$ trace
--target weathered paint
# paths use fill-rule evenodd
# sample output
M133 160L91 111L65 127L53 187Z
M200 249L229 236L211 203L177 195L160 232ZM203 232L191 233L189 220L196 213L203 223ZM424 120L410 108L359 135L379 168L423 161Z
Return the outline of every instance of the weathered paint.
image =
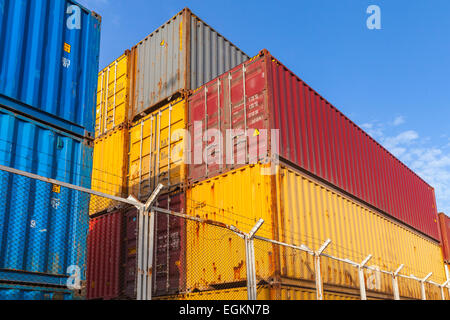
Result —
M131 93L132 121L136 116L140 116L157 104L171 97L181 90L194 89L213 79L222 73L247 60L248 56L186 8L177 14L162 26L132 48L132 84Z
M289 162L311 173L338 188L436 240L439 238L434 190L425 182L373 139L267 52L263 51L259 55L195 90L189 99L189 130L192 137L190 150L192 159L200 152L207 150L208 161L203 160L202 164L190 165L188 176L191 183L206 179L240 166L253 163L268 157L272 153L277 153L270 135L270 129L278 129L280 137L278 153L282 160ZM225 140L227 130L232 129L248 130L247 138L241 133L235 137L232 144L233 152L226 152L225 143L221 144L210 137L202 142L202 135L206 129L215 129L220 131ZM201 122L203 129L199 136L195 128L195 122ZM251 142L256 137L259 143L256 150ZM233 154L233 163L226 160ZM266 136L264 129L269 129Z
M93 135L94 127L94 112L99 54L101 17L79 5L74 1L68 0L63 1L43 0L28 1L24 0L0 0L0 80L0 104L79 135ZM76 15L79 10L80 16L79 28L76 28Z
M94 141L92 180L92 189L104 193L125 198L127 197L128 150L129 148L129 132L127 126L121 126L109 131ZM116 201L98 197L92 197L90 204L90 215L97 214L120 204Z
M127 50L124 54L100 72L98 76L96 117L95 134L96 138L119 126L122 126L126 124L128 120L129 104L128 100L129 88L129 56L130 52Z
M40 286L54 285L58 287L65 287L68 275L68 267L72 265L78 266L84 278L85 265L86 237L88 226L88 214L89 196L66 188L54 188L51 184L0 171L0 259L0 282L5 281ZM0 108L0 164L61 181L89 188L91 181L92 159L92 147L85 145L81 139L62 132L4 110ZM14 290L6 294L17 294Z
M165 106L133 124L130 129L129 180L129 193L133 195L139 199L146 200L157 185L161 183L166 187L166 191L180 186L184 183L185 179L184 142L184 134L179 131L186 129L186 100L181 98Z
M441 235L441 245L443 253L444 259L446 262L450 264L450 218L443 213L439 213L439 223Z
M441 284L445 278L442 256L439 245L425 236L335 189L299 171L284 165L280 166L275 178L261 175L264 165L250 165L201 182L188 189L186 194L187 214L234 225L247 233L260 217L266 221L257 235L297 245L304 244L315 251L328 239L333 240L326 252L334 256L361 262L370 254L374 255L369 265L393 272L401 264L406 265L401 273L423 277L433 271L432 279ZM242 238L223 235L212 226L201 225L196 232L187 224L187 289L192 290L204 290L214 285L229 283L245 279L245 273L236 278L235 270L241 257L246 255ZM267 281L274 277L289 282L300 279L314 281L314 266L312 256L305 254L257 240L255 246L257 278ZM322 277L325 284L340 288L359 288L356 268L328 258L322 258ZM365 271L366 284L369 292L392 296L392 281L390 277L371 271ZM224 255L224 244L205 240L211 237L228 241L233 252ZM406 294L412 290L406 288Z

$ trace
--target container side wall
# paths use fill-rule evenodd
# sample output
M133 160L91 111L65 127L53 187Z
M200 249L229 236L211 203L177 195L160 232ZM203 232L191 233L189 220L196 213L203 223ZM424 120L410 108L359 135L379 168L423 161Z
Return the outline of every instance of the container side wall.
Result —
M50 0L28 1L0 0L2 26L0 30L0 95L7 98L1 102L8 106L21 109L17 111L27 114L31 109L41 111L52 117L66 121L67 127L71 123L78 127L87 131L92 135L94 130L94 113L99 53L100 29L100 18L89 11L80 7L74 1L54 1Z
M128 111L129 106L128 102L129 80L129 52L127 52L99 73L98 77L96 118L95 135L96 138L121 125L127 122L128 118Z
M127 179L129 136L127 127L119 127L98 138L94 142L92 181L92 189L107 194L127 198ZM119 204L117 201L102 199L98 197L92 197L90 205L90 215L96 214L110 208L115 205Z
M373 255L370 264L376 271L365 270L367 290L373 298L392 298L392 279L376 270L394 270L401 264L405 265L404 273L423 277L432 271L435 282L443 282L445 278L442 256L439 245L432 240L359 202L301 172L283 165L279 170L276 187L270 183L272 177L261 175L262 165L243 167L193 185L187 191L187 214L233 225L244 231L248 231L260 217L266 220L258 235L272 239L278 233L281 241L296 245L304 244L315 250L328 239L333 240L326 252L340 258L347 258L357 262L363 261L369 254ZM232 241L230 246L234 251L226 262L222 260L223 252L219 243L215 244L210 238L228 238L223 236L214 237L215 228L204 224L196 228L194 224L187 232L187 289L207 290L219 284L226 284L233 281L240 254L237 249L242 239L229 237ZM283 283L302 285L303 281L313 281L315 276L313 258L307 254L282 247L277 247L259 240L255 244L257 278L271 281L278 272ZM337 290L359 290L358 271L350 265L328 258L322 258L322 277L325 284ZM276 214L272 214L271 195L276 194ZM415 290L406 288L404 295Z
M446 262L450 264L450 218L445 215L444 213L440 213L439 215L439 219L441 234L441 243L444 259Z
M183 90L193 90L215 78L224 72L247 60L248 56L188 10L184 9L138 44L132 48L133 63L135 64L132 88L132 119L144 115L146 111Z
M0 268L6 270L21 270L17 273L10 273L4 280L20 277L27 281L46 285L58 278L65 284L67 268L72 265L79 266L83 278L85 266L86 237L88 226L87 212L89 199L87 195L67 188L54 188L50 184L20 176L1 172L0 194L1 200L0 210L2 214L0 218ZM2 139L0 143L0 164L61 181L90 188L92 165L92 148L79 139L4 110L0 108L0 132ZM40 272L46 276L39 276Z
M292 169L282 168L280 173L282 178L282 190L281 195L284 206L285 222L280 233L284 235L287 243L304 244L311 248L316 248L328 239L333 239L327 251L330 255L350 259L357 262L363 261L369 254L373 255L369 265L386 270L394 270L401 264L405 264L404 274L419 274L423 277L432 271L437 283L444 279L443 264L438 245L434 242L370 209L350 199L339 192L325 186ZM323 279L326 284L350 287L358 286L358 280L355 268L330 259L323 259L324 272ZM376 272L366 271L367 288L376 292L381 292L392 294L392 287L391 278ZM287 270L286 278L299 278L304 273L305 263L298 261L294 263L290 262L283 266L281 270ZM313 264L308 267L313 269Z
M119 268L121 261L120 256L121 240L123 225L123 211L116 211L116 212L101 216L90 220L89 227L88 241L87 266L87 299L110 299L118 297L120 292L120 281L121 277Z
M184 158L185 138L184 131L186 127L186 105L187 103L185 99L178 99L172 103L163 107L144 118L134 123L130 129L129 180L129 193L140 199L147 199L158 183L161 183L170 190L181 186L185 180L185 162Z
M392 156L381 146L285 67L272 57L269 64L272 77L268 80L273 94L270 101L273 128L280 130L280 156L370 204L433 238L438 240L438 230L435 222L437 213L434 205L432 190L428 185L397 159ZM293 135L294 122L290 120L297 111L307 120L300 128L300 134ZM298 91L300 99L296 100L292 98L291 87ZM398 172L399 179L396 181L392 179L392 168ZM388 193L389 188L394 189Z
M247 55L217 32L195 15L191 15L190 24L190 85L188 89L195 89L199 87L238 65L249 59Z

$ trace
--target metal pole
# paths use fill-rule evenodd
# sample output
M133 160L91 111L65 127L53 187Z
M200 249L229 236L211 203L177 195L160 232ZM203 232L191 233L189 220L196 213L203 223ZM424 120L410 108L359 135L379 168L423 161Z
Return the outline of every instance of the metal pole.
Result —
M450 273L447 265L444 265L445 272L446 276L446 280L449 281L450 281L450 277ZM449 283L448 285L447 283L448 294L450 298L450 282Z
M247 277L247 288L248 300L257 300L257 291L256 268L255 260L254 243L254 237L256 233L260 228L265 221L261 218L257 223L252 229L249 234L245 235L244 237L246 248L246 255Z
M145 204L139 211L138 230L138 239L137 258L138 262L137 275L137 279L136 300L151 300L152 296L152 273L153 261L154 239L154 210L149 216L149 211L152 205L156 200L164 185L159 184Z
M442 300L446 300L445 298L444 287L447 287L450 282L450 280L448 280L441 285L439 285L440 287L441 292L441 296Z
M429 273L426 277L422 279L418 279L420 282L421 286L421 290L422 300L427 300L426 296L425 283L432 275L432 273Z
M140 208L138 212L138 232L137 255L137 280L136 299L139 300L143 300L142 297L142 292L143 272L143 263L142 259L143 255L141 251L143 247L143 237L144 215L144 208Z
M257 300L256 275L255 265L254 244L254 240L249 237L245 236L246 250L246 254L247 276L247 288L248 300Z
M151 213L149 217L148 236L147 240L148 244L148 261L146 273L147 276L146 283L147 286L146 291L147 292L145 301L146 300L152 300L152 284L153 268L154 246L155 219L155 211L151 211Z
M396 271L392 273L393 286L394 300L400 300L400 296L398 282L398 275L403 268L404 266L403 264L399 266L399 267Z
M360 286L360 292L361 300L367 300L367 297L365 284L364 271L363 269L368 262L372 257L372 255L370 255L359 265L358 266L358 271Z
M323 291L321 275L320 263L320 257L324 250L328 247L332 240L328 239L320 248L319 250L314 253L315 274L316 286L316 294L317 300L323 300Z

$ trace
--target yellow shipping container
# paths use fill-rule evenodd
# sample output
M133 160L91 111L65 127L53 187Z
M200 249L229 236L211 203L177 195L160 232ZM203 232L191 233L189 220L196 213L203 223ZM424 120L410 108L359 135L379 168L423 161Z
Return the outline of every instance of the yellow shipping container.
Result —
M432 280L442 284L445 280L443 260L439 244L303 173L283 165L278 167L276 175L270 176L261 175L262 165L251 165L196 184L187 190L187 214L234 225L244 232L248 232L261 217L266 221L257 235L296 245L303 244L316 251L328 238L333 241L325 252L336 257L362 262L370 253L374 256L368 264L379 270L395 271L400 264L404 264L403 274L423 277L433 271ZM237 278L235 272L246 253L240 237L226 237L211 226L203 226L204 235L194 231L195 224L187 224L186 284L188 289L205 290L219 283L245 281L245 269ZM257 279L269 281L273 278L282 282L293 284L300 279L314 280L314 263L311 255L257 240L255 244ZM338 290L358 289L359 283L356 267L324 257L321 262L324 285L334 286ZM392 297L392 278L382 272L365 270L366 284L369 296ZM403 297L417 298L417 292L415 283L403 281L400 290ZM233 248L233 255L217 252L225 248L225 243L211 242L211 238L230 242L228 246Z
M129 77L129 50L127 52L104 69L99 73L98 80L95 136L96 138L104 134L122 124L127 122L129 109L128 103Z
M139 199L143 199L150 194L158 183L161 183L170 189L180 186L185 180L184 147L184 135L179 133L186 128L186 99L180 98L165 106L134 123L130 129L129 180L129 192Z
M172 296L162 297L155 298L159 300L247 300L247 287L238 288L219 290L213 290ZM282 286L280 289L280 295L277 299L284 300L316 300L316 294L314 290L296 287L286 286ZM277 298L273 295L274 289L269 286L266 285L257 287L257 300L273 300ZM335 293L324 291L324 300L359 300L359 295L352 295Z
M93 161L92 182L91 186L93 190L121 197L127 197L127 179L128 157L128 142L129 136L127 127L119 127L98 138L94 142ZM101 212L118 204L114 201L98 197L92 197L90 205L90 215Z

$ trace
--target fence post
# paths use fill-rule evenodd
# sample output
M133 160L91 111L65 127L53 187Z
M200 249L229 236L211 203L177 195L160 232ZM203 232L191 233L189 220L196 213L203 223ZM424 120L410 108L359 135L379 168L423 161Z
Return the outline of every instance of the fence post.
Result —
M143 247L144 221L144 209L143 207L139 209L138 214L138 232L137 255L137 280L136 299L139 300L143 300L142 293L142 285L144 277L143 260L143 255L141 251Z
M446 300L445 297L444 288L447 287L447 286L450 282L450 280L445 281L441 286L440 284L440 288L442 300Z
M314 252L314 256L315 274L316 290L316 294L317 300L323 300L323 292L321 275L320 264L320 257L324 250L328 247L332 240L328 239L319 249L318 251Z
M363 269L372 257L372 255L369 255L362 263L358 265L358 271L360 286L360 292L361 300L367 300L367 297L365 283L364 273Z
M156 200L164 185L159 184L153 192L143 207L139 209L138 232L138 242L137 255L138 265L136 299L139 300L152 300L152 277L153 259L154 237L154 224L155 212L150 208ZM151 214L148 213L151 209Z
M403 268L405 266L403 265L404 264L400 265L396 271L392 273L393 286L394 300L400 300L400 296L398 282L398 275Z
M265 221L261 218L252 229L249 234L245 235L244 236L246 252L247 281L247 288L248 300L257 300L257 292L256 269L255 259L254 244L254 237L256 233L260 228Z
M447 282L448 281L450 281L450 274L449 270L447 265L444 265L446 277ZM447 284L447 288L449 297L450 297L450 282Z
M432 275L432 272L425 277L426 278L420 279L416 279L420 282L421 286L421 292L422 300L427 300L426 296L425 283Z

